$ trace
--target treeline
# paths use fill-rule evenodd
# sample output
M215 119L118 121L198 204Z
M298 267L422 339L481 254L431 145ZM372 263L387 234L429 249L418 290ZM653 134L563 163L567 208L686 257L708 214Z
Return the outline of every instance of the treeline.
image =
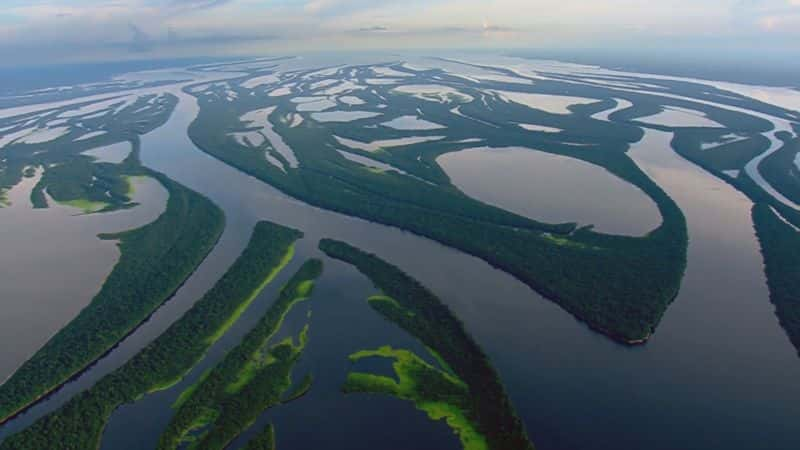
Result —
M76 396L58 410L40 419L27 429L7 439L0 446L0 450L89 449L98 447L103 429L113 411L122 404L132 402L149 392L168 387L181 379L203 356L212 343L212 339L243 303L264 286L264 281L272 275L294 243L302 234L298 231L267 222L260 222L256 226L247 248L220 280L185 314L166 331L121 367L103 378L91 388ZM137 288L145 288L147 283L136 283Z
M766 203L758 203L753 206L752 216L757 235L760 242L765 264L765 270L772 303L776 306L776 313L781 324L800 355L800 232L779 218Z
M463 325L443 302L418 282L396 267L389 264L374 255L368 254L345 243L326 239L320 242L320 249L329 256L351 264L367 277L384 293L396 301L402 308L394 307L391 301L370 302L376 310L436 352L468 387L470 404L464 409L467 416L481 435L485 438L491 450L533 449L521 421L515 412L495 370L482 350L466 331Z
M275 450L276 447L275 442L275 432L273 424L268 424L258 435L249 441L244 448L244 450Z
M281 290L278 298L254 327L243 339L180 404L175 414L159 440L158 449L162 450L178 448L182 443L193 442L194 446L204 449L223 449L249 426L264 410L281 402L282 395L291 388L291 372L305 345L307 329L302 332L296 346L291 338L271 346L270 340L279 329L285 317L294 305L310 296L313 281L322 273L322 263L318 260L308 260Z

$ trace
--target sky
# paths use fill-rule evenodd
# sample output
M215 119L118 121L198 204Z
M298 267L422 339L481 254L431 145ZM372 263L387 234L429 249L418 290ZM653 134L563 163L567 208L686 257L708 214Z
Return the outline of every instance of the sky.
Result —
M0 65L21 65L114 59L145 59L153 57L285 54L296 52L327 50L486 48L587 48L656 50L660 48L717 49L728 51L778 50L800 56L800 0L1 0L0 5Z

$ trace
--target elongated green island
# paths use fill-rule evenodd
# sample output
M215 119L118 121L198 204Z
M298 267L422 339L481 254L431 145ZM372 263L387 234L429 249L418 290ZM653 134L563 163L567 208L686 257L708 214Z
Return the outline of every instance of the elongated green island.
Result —
M418 282L397 268L375 256L339 241L322 240L319 247L329 256L351 264L371 280L384 295L370 298L370 305L381 315L421 341L442 364L437 368L425 362L418 356L409 351L386 347L354 353L350 358L355 361L368 357L385 357L394 360L393 365L399 381L383 376L355 372L349 375L343 389L347 392L359 392L388 394L411 401L433 419L444 419L459 437L465 450L520 450L533 448L522 423L513 408L498 375L485 354L446 305L438 298Z
M203 356L220 332L226 328L242 306L248 303L285 264L287 254L291 254L293 243L302 236L300 232L267 222L260 222L256 226L247 248L220 280L185 314L166 331L124 365L102 379L90 389L76 396L58 410L40 419L30 427L4 441L0 446L1 450L80 449L93 449L98 447L104 427L113 411L122 404L133 402L147 393L171 386L182 378Z
M770 292L770 298L776 309L776 313L780 322L793 344L800 355L800 232L790 224L785 222L767 205L762 202L753 206L752 215L757 235L761 245L765 263L765 271Z
M280 329L285 317L296 304L309 298L312 292L314 280L320 276L323 264L318 260L308 260L282 289L278 298L257 324L233 350L196 386L190 387L175 406L177 411L159 440L158 448L162 450L177 448L183 444L189 444L189 448L222 449L254 422L261 412L284 401L291 401L310 387L310 380L307 376L285 400L281 397L292 388L291 372L296 362L306 345L308 337L308 325L301 331L296 343L292 336L274 344L270 340Z

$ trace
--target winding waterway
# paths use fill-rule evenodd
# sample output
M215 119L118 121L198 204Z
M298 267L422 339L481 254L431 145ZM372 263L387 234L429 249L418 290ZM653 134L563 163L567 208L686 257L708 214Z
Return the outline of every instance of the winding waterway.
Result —
M750 203L733 188L680 158L669 147L669 134L651 131L628 154L673 197L687 216L690 237L688 266L682 289L651 341L644 347L626 348L598 335L506 273L494 269L484 262L410 233L310 207L200 152L189 140L185 131L198 112L195 98L173 89L180 102L168 123L142 138L142 163L209 197L225 211L228 225L217 247L170 302L105 358L67 386L0 430L0 437L21 428L124 362L168 327L221 276L245 246L255 221L265 219L303 230L307 236L299 243L296 259L264 293L237 325L209 351L209 357L179 386L118 410L107 429L104 448L133 449L152 444L170 416L168 406L177 393L235 344L273 299L277 289L306 256L320 256L315 244L320 237L338 238L377 254L406 271L439 295L458 315L495 364L538 449L646 448L651 449L800 449L795 420L800 414L800 361L777 322L768 299L760 253L749 216ZM390 343L412 347L416 344L370 312L363 299L371 290L367 281L348 267L326 259L326 271L310 306L314 311L309 348L295 374L298 378L312 368L317 382L308 397L266 413L258 423L275 420L280 444L288 448L311 448L322 443L351 449L392 448L457 448L457 442L441 423L433 424L403 401L359 396L343 397L338 389L348 368L346 354L362 348Z

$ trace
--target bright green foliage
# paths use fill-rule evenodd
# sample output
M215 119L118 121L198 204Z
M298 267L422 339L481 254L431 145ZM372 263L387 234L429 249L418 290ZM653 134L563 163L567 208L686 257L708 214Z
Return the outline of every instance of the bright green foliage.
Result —
M307 327L302 331L296 345L291 337L274 344L269 341L280 328L286 315L299 302L306 300L311 293L313 282L322 272L322 263L318 260L308 260L283 288L277 300L236 348L230 351L197 388L188 393L161 437L158 449L174 449L183 443L190 443L188 448L223 449L252 423L262 411L281 402L282 395L292 387L291 372L307 341ZM305 379L301 386L309 382Z
M399 269L372 255L339 241L322 240L319 247L329 256L350 263L366 276L383 292L382 296L371 297L369 303L376 311L418 339L445 363L440 370L420 361L418 357L406 352L383 348L375 352L361 352L353 355L353 359L374 355L396 358L394 368L400 378L399 384L390 378L366 374L351 374L345 389L391 394L413 401L433 418L445 418L450 426L459 434L466 448L488 448L494 450L529 450L533 448L522 423L516 415L496 372L486 356L446 305L431 292Z
M444 419L459 437L465 450L487 450L489 445L467 417L467 412L470 407L469 390L462 380L431 366L410 351L393 349L387 346L373 351L361 351L349 356L352 361L375 356L394 359L393 367L399 381L383 376L354 372L350 372L343 388L346 393L379 393L386 394L414 402L417 408L423 410L434 420Z

